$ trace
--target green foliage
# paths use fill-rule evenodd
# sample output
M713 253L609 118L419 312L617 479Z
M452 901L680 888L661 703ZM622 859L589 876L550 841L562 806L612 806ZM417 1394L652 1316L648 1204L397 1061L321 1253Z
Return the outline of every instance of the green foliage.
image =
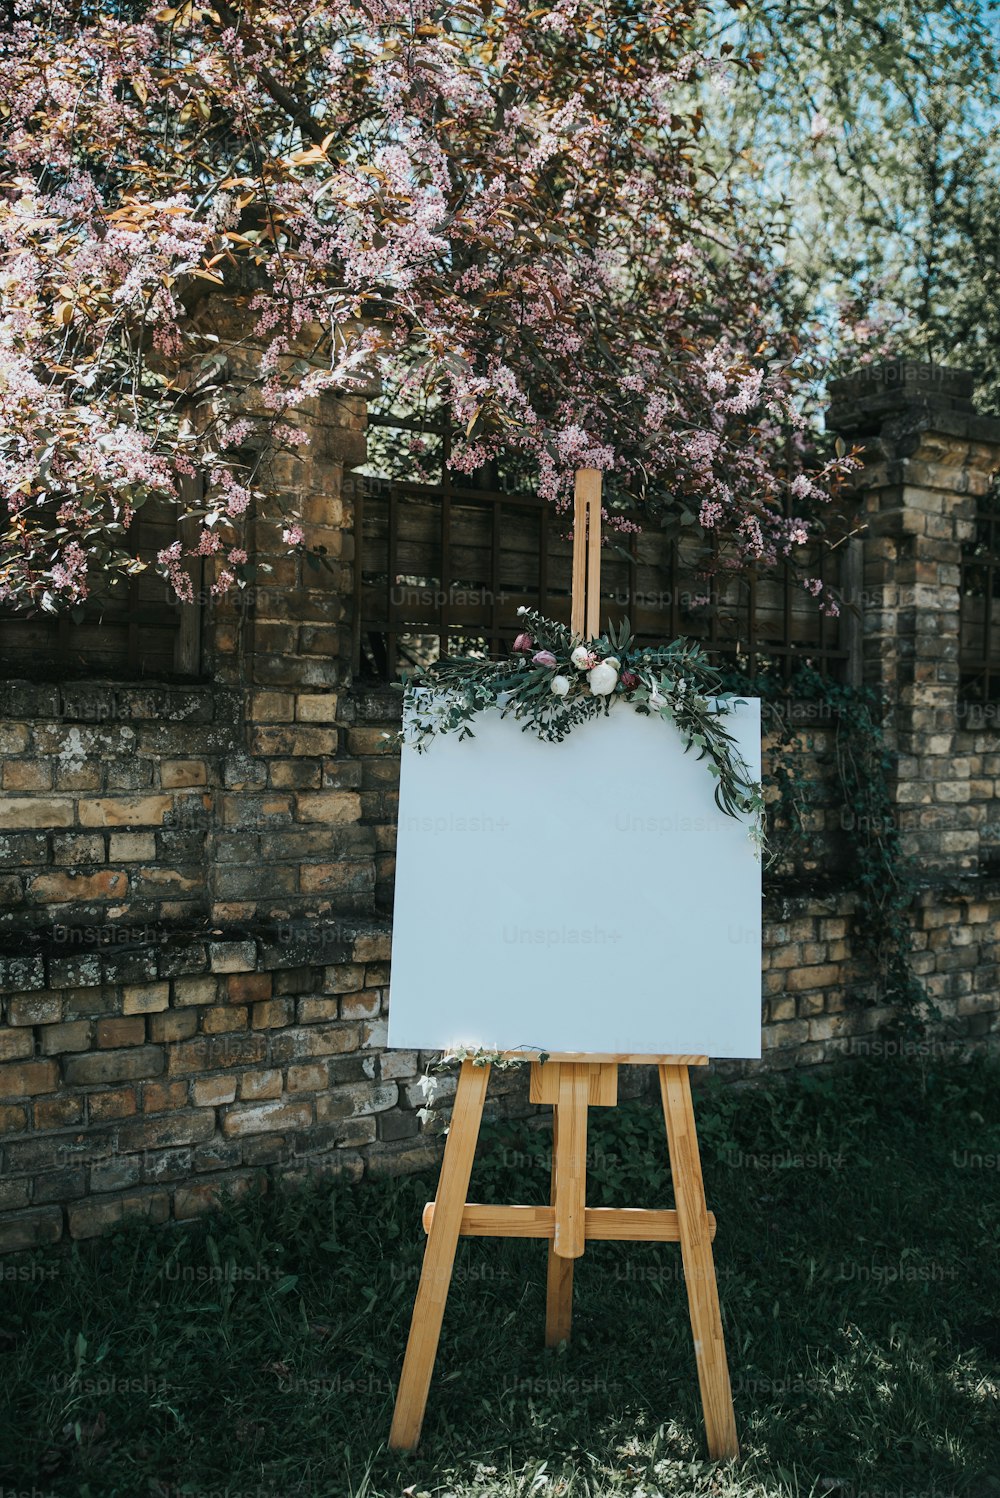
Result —
M522 608L523 629L512 655L499 661L470 657L446 658L415 672L416 687L408 686L405 735L420 751L438 734L457 732L460 739L474 736L472 724L481 712L498 707L546 742L561 742L577 724L607 714L616 698L627 701L642 715L657 715L678 730L687 753L693 747L716 781L714 799L728 816L752 818L751 835L757 838L763 817L763 797L724 722L733 705L733 694L724 690L721 676L695 641L679 639L663 647L639 647L633 639L628 620L584 644L564 625ZM608 685L597 690L594 668L608 670Z
M93 1243L4 1258L3 1379L0 1395L0 1478L6 1491L34 1490L54 1498L400 1498L603 1498L850 1498L861 1493L997 1498L997 1416L1000 1411L1000 1290L994 1266L1000 1223L1000 1076L995 1067L897 1058L753 1088L706 1085L696 1098L709 1202L720 1222L715 1251L744 1460L719 1467L707 1464L679 1254L675 1244L591 1244L577 1269L574 1338L569 1348L543 1349L545 1245L513 1240L466 1240L460 1246L421 1449L414 1456L387 1453L385 1443L424 1241L419 1214L434 1190L432 1177L322 1186L245 1201L212 1218L164 1230L142 1225ZM666 1206L672 1201L661 1113L652 1103L591 1110L587 1175L594 1204ZM509 1123L486 1126L470 1193L480 1201L545 1201L549 1184L549 1129Z
M813 320L836 361L852 366L874 354L898 353L974 369L979 379L979 401L995 410L1000 400L1000 272L996 252L1000 51L995 0L943 1L888 7L876 0L844 5L809 3L789 7L758 0L736 7L717 0L710 26L714 46L724 37L741 57L755 56L755 70L734 70L730 92L705 96L706 117L720 172L761 230L785 242L775 261L774 297L786 319Z

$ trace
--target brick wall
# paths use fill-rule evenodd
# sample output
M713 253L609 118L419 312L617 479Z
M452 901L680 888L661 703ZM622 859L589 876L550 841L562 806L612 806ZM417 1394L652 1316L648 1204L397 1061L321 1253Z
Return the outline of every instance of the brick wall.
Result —
M183 1219L253 1182L312 1171L358 1175L426 1166L438 1150L455 1079L430 1070L431 1057L384 1050L398 758L388 737L398 724L399 694L351 682L353 515L344 473L364 457L364 402L327 394L299 414L309 444L272 458L273 473L305 514L310 545L325 548L318 568L285 553L277 528L259 525L246 541L260 568L252 593L223 603L206 598L204 680L191 683L1 683L3 776L0 798L0 1248L94 1234L126 1213ZM867 523L862 594L865 676L893 699L888 731L901 756L893 794L899 825L925 881L913 911L913 962L940 1014L929 1048L992 1043L1000 1031L997 971L1000 738L992 723L973 728L958 703L958 563L975 504L1000 453L1000 425L975 416L960 378L893 367L835 387L831 424L869 446L861 493ZM882 1030L891 1018L851 932L856 901L844 859L848 831L833 783L834 725L811 703L797 722L800 764L819 788L808 808L815 852L779 869L765 899L764 1067L789 1067L906 1048ZM489 1112L529 1112L519 1072L491 1081ZM231 379L249 380L252 354L232 348ZM725 1071L752 1075L758 1065L729 1063Z

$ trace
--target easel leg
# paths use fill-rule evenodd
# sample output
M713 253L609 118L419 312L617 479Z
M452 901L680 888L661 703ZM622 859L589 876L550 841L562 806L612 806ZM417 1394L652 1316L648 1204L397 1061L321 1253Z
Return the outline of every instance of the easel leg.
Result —
M434 1214L426 1245L389 1440L389 1449L410 1450L418 1445L441 1328L480 1127L490 1069L489 1065L477 1067L467 1060L463 1062L437 1190Z
M554 1155L555 1217L553 1248L557 1256L571 1260L583 1256L585 1245L586 1162L590 1069L585 1063L560 1065L558 1100L556 1108L559 1118L557 1145Z
M556 1255L554 1241L548 1243L546 1302L545 1346L553 1347L564 1341L568 1341L571 1334L574 1260ZM553 1109L552 1169L551 1174L551 1203L555 1207L557 1175L557 1158L559 1150L559 1109L556 1105Z
M712 1460L739 1456L739 1450L707 1212L688 1070L686 1066L660 1065L659 1072L683 1264L709 1453Z

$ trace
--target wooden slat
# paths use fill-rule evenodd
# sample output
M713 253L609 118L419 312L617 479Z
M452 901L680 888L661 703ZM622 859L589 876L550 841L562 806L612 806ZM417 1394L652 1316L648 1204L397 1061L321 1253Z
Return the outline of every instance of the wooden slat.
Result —
M558 1178L558 1165L559 1109L553 1109L552 1131L552 1151L550 1175L550 1192L551 1236L547 1236L545 1343L546 1347L556 1347L570 1339L572 1327L574 1272L575 1260L555 1253L555 1206Z
M587 581L586 628L587 638L595 638L601 631L601 583L602 537L601 498L602 476L598 470L581 470L579 476L586 486L588 496Z
M440 1177L435 1211L429 1230L389 1440L390 1449L413 1449L419 1439L452 1271L490 1072L489 1065L477 1067L467 1060L462 1065Z
M738 1456L739 1451L705 1196L688 1072L685 1066L660 1066L659 1075L686 1288L710 1456L715 1460Z
M584 1214L585 1210L589 1067L579 1064L560 1065L559 1095L555 1105L559 1118L555 1152L554 1217L554 1251L558 1256L573 1259L580 1257L584 1252L585 1232Z
M588 1102L590 1106L616 1106L618 1094L618 1067L613 1064L597 1064L588 1068L589 1074ZM559 1063L540 1065L536 1063L531 1066L529 1082L529 1101L535 1104L554 1104L558 1101Z
M603 1208L586 1207L584 1215L585 1241L643 1241L680 1242L677 1214L675 1209ZM555 1232L555 1212L552 1206L467 1204L461 1220L460 1235L470 1237L495 1237L552 1240ZM424 1207L422 1219L424 1231L429 1232L434 1219L435 1203L431 1202ZM713 1213L707 1213L710 1235L714 1240L717 1221Z
M539 1053L520 1050L502 1052L506 1058L531 1061L546 1066L553 1063L584 1063L646 1064L684 1066L707 1065L709 1058L705 1055L654 1055L647 1053L570 1053L556 1052L548 1054L544 1063L539 1063Z

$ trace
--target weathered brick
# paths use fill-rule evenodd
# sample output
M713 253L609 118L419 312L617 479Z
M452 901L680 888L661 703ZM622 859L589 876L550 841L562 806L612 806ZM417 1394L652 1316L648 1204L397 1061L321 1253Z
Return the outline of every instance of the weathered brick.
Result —
M798 992L810 989L836 986L840 978L840 970L836 965L829 964L814 967L800 968L789 972L786 978L786 987L791 991Z
M0 1212L7 1213L29 1206L32 1181L27 1178L0 1180Z
M313 1105L303 1102L274 1101L245 1106L237 1105L230 1109L224 1117L222 1125L223 1133L228 1137L242 1137L246 1135L290 1129L305 1129L311 1124L313 1117Z
M317 1122L326 1123L337 1119L376 1113L395 1106L399 1098L398 1088L395 1082L379 1083L371 1082L331 1088L328 1092L316 1100Z
M4 790L23 791L51 790L52 774L51 766L46 763L29 760L8 762L3 769L3 782Z
M222 802L223 823L228 827L246 828L279 827L291 822L291 798L286 795L267 795L253 797L243 794L226 795Z
M380 962L389 962L391 954L391 937L389 932L359 935L355 940L353 954L354 961L359 963Z
M340 1015L339 1010L339 1001L336 997L326 998L310 998L301 998L298 1002L298 1012L297 1016L300 1023L307 1024L337 1019Z
M62 1213L59 1207L54 1206L9 1214L0 1219L0 1253L23 1250L59 1241L62 1235Z
M45 987L45 973L44 960L40 957L0 956L0 993L10 994L14 991L25 991L39 989Z
M343 1054L357 1049L361 1039L361 1030L359 1024L338 1022L283 1030L272 1038L272 1045L276 1055L291 1060L309 1059L316 1056Z
M319 1091L326 1087L328 1078L327 1067L321 1063L306 1064L289 1066L287 1072L287 1089L289 1093Z
M154 833L113 833L109 840L109 859L112 863L125 862L143 862L154 859L156 855L156 841Z
M175 978L173 983L174 1003L181 1006L214 1004L218 996L218 984L215 978L204 976Z
M364 966L359 963L342 963L336 966L326 968L324 972L323 993L338 994L346 992L356 992L364 986Z
M195 1184L186 1184L178 1187L174 1194L174 1217L180 1221L189 1220L204 1212L216 1211L222 1202L229 1200L238 1200L259 1183L259 1177L251 1172L228 1171L224 1174Z
M66 1080L69 1085L94 1085L144 1079L161 1075L165 1064L163 1052L155 1046L143 1046L126 1050L95 1052L73 1057L64 1063Z
M123 1155L95 1163L90 1169L90 1179L91 1191L99 1193L118 1191L135 1186L141 1181L143 1163L141 1156Z
M63 1008L63 1001L60 995L53 993L40 994L29 993L12 995L8 1001L8 1021L13 1026L32 1026L56 1023L62 1018Z
M338 698L336 693L325 693L323 694L301 694L296 697L296 720L302 722L325 723L336 723L338 710Z
M246 972L252 972L256 966L257 955L255 942L250 941L222 942L210 943L209 950L210 965L213 973L228 974Z
M280 1097L282 1090L282 1072L277 1069L266 1069L268 1070L245 1072L240 1079L240 1098L244 1101L270 1100Z
M248 1024L248 1009L243 1006L217 1006L205 1010L202 1015L202 1027L206 1034L219 1034L246 1029Z
M210 1108L202 1108L196 1112L189 1109L152 1115L148 1114L128 1120L119 1126L118 1135L119 1149L125 1153L142 1150L191 1145L204 1142L215 1134L215 1112Z
M211 1107L230 1103L235 1100L237 1089L237 1079L233 1076L197 1078L191 1084L191 1098L194 1105L200 1107Z
M306 760L280 760L272 763L269 770L271 786L277 789L318 789L322 782L322 768L314 762Z
M300 871L300 886L303 893L345 897L349 896L368 897L373 889L375 882L375 872L372 860L342 860L335 863L305 864Z
M27 1126L27 1113L24 1108L11 1105L2 1105L0 1109L0 1135L9 1133L22 1132Z
M170 995L169 982L162 981L153 984L131 985L123 988L123 1012L127 1015L142 1015L161 1011L168 1008Z
M374 727L359 727L348 730L347 741L348 753L355 756L384 755L393 753L395 748L392 735L382 728Z
M128 892L128 877L123 871L106 869L87 875L71 871L40 874L31 878L28 883L28 893L30 898L41 903L51 903L84 902L109 899L122 900Z
M90 1121L105 1121L133 1116L137 1110L136 1095L134 1087L108 1090L89 1096L88 1105Z
M301 822L320 822L327 825L356 822L361 818L360 798L356 793L345 791L301 792L296 798L296 819Z
M63 834L53 836L53 862L62 865L88 865L103 864L105 860L104 837L100 834Z
M96 1236L133 1217L142 1217L158 1225L169 1218L169 1194L165 1191L152 1189L144 1190L139 1189L111 1199L85 1201L71 1205L68 1209L68 1223L70 1236L75 1239L84 1239Z
M54 776L55 788L61 791L94 791L102 789L102 766L93 763L67 762L66 764L56 763Z
M295 715L295 699L290 693L274 692L254 692L251 696L250 715L252 720L259 722L291 722Z
M74 805L72 800L48 797L35 797L25 798L5 797L0 800L0 828L31 830L38 827L68 827L74 824Z
M255 1003L252 1010L252 1023L254 1029L263 1029L280 1028L291 1023L294 1013L294 1003L288 999L273 999Z
M34 1055L34 1042L31 1030L26 1028L0 1030L0 1062L20 1059Z
M338 731L332 728L296 727L256 728L251 734L251 748L253 753L264 758L335 755L338 750Z
M273 982L272 975L268 973L242 973L230 975L227 979L227 989L230 1003L247 1003L270 999Z
M145 1022L141 1015L133 1017L111 1017L100 1019L97 1024L97 1046L101 1049L113 1049L144 1044L145 1038Z
M344 1019L372 1018L378 1015L380 1008L380 991L376 988L359 993L343 995L340 1000L340 1016Z
M381 1079L386 1080L412 1078L418 1071L418 1052L411 1050L392 1050L384 1053L379 1059L379 1072Z
M203 1035L171 1045L168 1049L168 1075L183 1076L230 1067L271 1063L271 1038L268 1034L248 1032L231 1032L218 1035Z
M78 1052L88 1049L90 1042L90 1022L85 1020L46 1026L41 1030L41 1051L43 1055L56 1055L69 1052Z
M80 1122L83 1118L83 1103L79 1098L69 1097L54 1097L36 1100L33 1106L33 1120L36 1131L67 1127Z
M12 723L0 723L0 756L9 757L25 753L28 749L30 740L28 728L24 724Z
M161 786L165 789L173 789L206 785L208 781L208 770L204 761L194 760L163 760L160 765L160 776Z
M149 826L162 824L164 818L173 808L173 798L169 796L150 795L146 796L128 796L112 798L98 798L81 801L79 818L81 826L104 827L127 826Z
M153 1043L169 1043L187 1039L197 1033L198 1015L193 1009L184 1009L149 1015L148 1023L149 1037Z
M0 1098L12 1099L57 1091L59 1084L59 1065L53 1060L25 1060L0 1066Z
M187 1102L189 1084L185 1081L174 1081L166 1084L150 1082L144 1084L142 1092L143 1111L147 1113L176 1110L185 1106Z

